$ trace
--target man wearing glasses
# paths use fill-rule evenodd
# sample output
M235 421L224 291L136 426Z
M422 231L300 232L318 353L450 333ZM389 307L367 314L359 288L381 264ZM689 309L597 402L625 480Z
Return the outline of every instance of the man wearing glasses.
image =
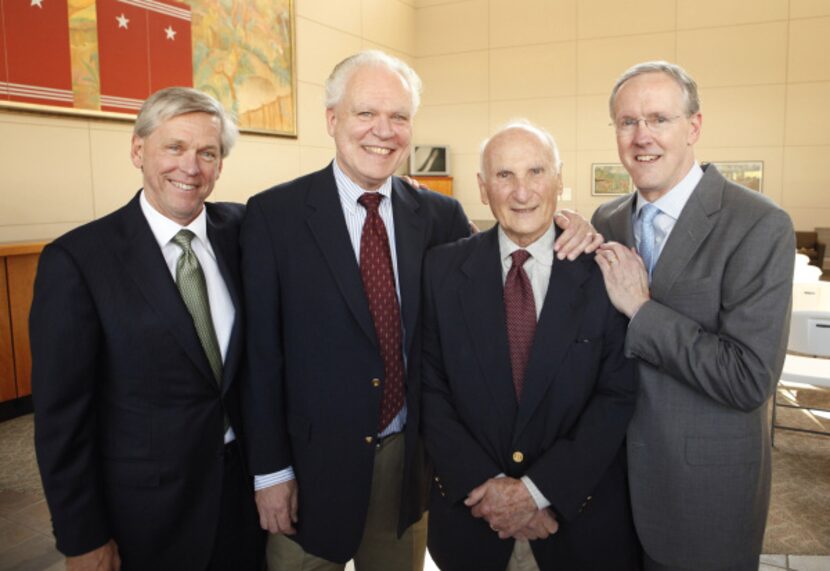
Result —
M614 86L609 102L620 158L638 191L603 205L594 214L593 225L610 241L596 256L612 303L631 319L626 338L626 355L637 359L640 385L636 410L628 431L629 481L635 526L644 549L645 570L757 570L769 503L771 466L767 406L782 369L786 347L793 272L794 234L789 216L764 196L726 180L713 165L698 165L693 149L700 136L702 121L696 83L682 68L664 61L638 64L623 74Z

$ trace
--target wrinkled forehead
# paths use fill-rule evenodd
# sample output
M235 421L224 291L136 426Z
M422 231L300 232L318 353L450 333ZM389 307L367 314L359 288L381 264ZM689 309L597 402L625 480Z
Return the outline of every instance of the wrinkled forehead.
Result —
M540 163L554 165L554 151L549 141L541 134L532 129L521 127L516 127L501 132L493 136L487 143L483 151L483 157L485 165L488 169L536 164Z

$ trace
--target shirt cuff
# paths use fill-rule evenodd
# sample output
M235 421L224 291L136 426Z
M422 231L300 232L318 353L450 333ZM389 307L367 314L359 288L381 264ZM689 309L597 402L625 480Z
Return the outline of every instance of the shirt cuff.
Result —
M254 475L254 489L256 491L295 479L294 471L292 465L286 468L277 472L263 475Z
M551 504L528 476L522 476L520 480L524 483L537 507L540 510L544 509L550 506Z

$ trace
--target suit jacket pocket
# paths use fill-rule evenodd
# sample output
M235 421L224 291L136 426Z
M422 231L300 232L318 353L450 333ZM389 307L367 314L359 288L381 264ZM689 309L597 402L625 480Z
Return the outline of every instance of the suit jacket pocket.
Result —
M713 438L687 437L685 453L687 464L695 466L723 466L759 462L758 451L760 436L745 436L730 438Z
M106 480L118 484L138 488L149 488L158 487L160 483L160 469L157 463L153 461L139 460L111 460L105 459L103 463Z

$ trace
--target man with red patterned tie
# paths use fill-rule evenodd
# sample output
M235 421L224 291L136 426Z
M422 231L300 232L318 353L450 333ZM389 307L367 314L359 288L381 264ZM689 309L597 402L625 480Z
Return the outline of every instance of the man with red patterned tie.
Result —
M469 223L458 201L440 194L411 187L392 175L409 155L413 118L419 105L420 79L406 63L375 50L353 55L337 65L326 83L326 123L336 147L336 159L322 170L258 194L250 200L241 235L244 286L248 311L248 371L243 390L246 437L250 437L249 460L255 483L261 526L270 531L267 557L270 570L341 569L353 557L358 569L421 570L426 542L425 497L428 478L419 437L420 397L420 325L421 270L424 253L430 248L468 235ZM584 249L590 225L577 219L563 241Z
M456 243L438 247L427 255L424 272L422 431L436 470L429 506L430 520L428 543L431 555L442 570L502 571L552 569L595 571L637 569L638 549L628 505L623 438L634 409L636 386L633 366L622 354L627 320L612 307L592 255L582 255L572 261L555 259L554 246L557 230L552 221L562 184L561 162L553 136L525 121L508 124L484 144L478 178L482 201L489 205L498 223L493 229Z

